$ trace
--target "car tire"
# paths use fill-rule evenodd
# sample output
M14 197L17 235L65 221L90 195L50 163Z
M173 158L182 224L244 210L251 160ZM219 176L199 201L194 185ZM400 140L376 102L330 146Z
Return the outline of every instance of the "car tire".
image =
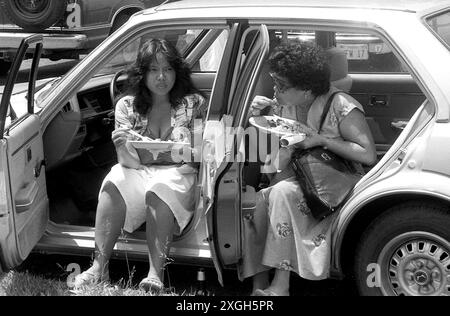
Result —
M354 270L358 290L361 295L368 296L411 296L450 295L450 217L449 208L441 205L417 202L409 202L392 208L375 220L371 226L367 229L357 247Z
M66 9L66 1L62 0L38 0L36 5L32 8L31 2L21 1L11 1L1 0L1 7L9 19L14 23L21 27L25 30L31 32L40 32L53 25L63 17Z

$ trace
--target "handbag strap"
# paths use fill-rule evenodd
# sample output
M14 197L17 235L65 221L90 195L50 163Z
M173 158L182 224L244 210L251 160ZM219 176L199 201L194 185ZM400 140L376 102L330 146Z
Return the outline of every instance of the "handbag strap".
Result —
M318 131L319 135L321 131L327 115L330 109L332 101L333 101L335 95L339 93L346 93L344 92L339 90L334 92L330 95L324 108L321 116L320 123Z

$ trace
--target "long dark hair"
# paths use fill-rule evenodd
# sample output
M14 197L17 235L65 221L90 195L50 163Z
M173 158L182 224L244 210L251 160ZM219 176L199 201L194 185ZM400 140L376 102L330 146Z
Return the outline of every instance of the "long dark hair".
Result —
M156 55L159 53L163 55L171 66L175 71L176 77L174 85L169 94L169 100L172 107L176 107L183 98L189 94L199 92L194 86L191 79L191 73L190 69L175 47L169 42L163 39L158 39L154 38L147 41L140 49L136 61L128 71L128 86L127 93L135 96L133 105L136 111L141 115L145 115L152 107L152 94L145 84L146 76L152 61L156 60Z

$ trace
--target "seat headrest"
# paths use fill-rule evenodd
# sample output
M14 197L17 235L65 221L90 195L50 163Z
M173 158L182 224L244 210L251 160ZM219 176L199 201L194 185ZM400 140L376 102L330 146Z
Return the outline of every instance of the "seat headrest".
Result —
M330 80L332 85L339 89L340 89L346 92L350 91L352 84L352 80L348 73L348 64L346 52L336 47L333 47L325 50L325 54L327 57L331 73Z

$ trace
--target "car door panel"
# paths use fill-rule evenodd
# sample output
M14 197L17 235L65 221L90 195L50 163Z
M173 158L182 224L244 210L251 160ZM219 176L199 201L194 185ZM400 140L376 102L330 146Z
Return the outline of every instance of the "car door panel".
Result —
M47 195L45 172L45 160L39 115L33 114L33 105L36 76L43 39L41 35L34 35L24 40L19 48L8 78L2 97L0 111L1 130L0 147L0 191L2 203L0 207L0 247L2 251L1 255L5 269L12 268L18 265L26 258L43 234L47 226L49 203ZM27 109L22 116L15 119L6 126L7 108L12 108L23 105L12 99L14 84L22 60L29 46L36 44L35 50L35 57L31 68L27 98L28 102Z
M243 108L247 108L249 99L255 88L259 69L269 49L269 40L267 28L262 25L254 43L248 52L245 63L238 71L237 83L234 90L229 86L232 82L232 78L221 82L229 85L220 88L216 86L212 98L212 108L209 112L209 120L205 128L203 146L203 160L202 175L204 206L207 218L208 237L215 265L219 278L219 282L223 283L221 270L226 266L237 264L241 256L241 227L242 223L241 196L241 163L233 159L240 143L242 134L228 136L230 127L239 127L242 122L241 117ZM227 69L230 75L229 60L234 60L232 67L240 66L240 57L241 51L236 43L240 41L245 28L239 30L232 30L229 41L235 41L227 46L231 51L224 51L224 61L220 67L218 77L221 73L221 69ZM231 106L225 113L230 115L222 116L220 122L216 118L218 114L228 107L230 96ZM224 91L231 91L230 95L223 95ZM227 57L232 51L234 56ZM215 102L221 102L219 108Z
M45 176L45 172L41 163L44 159L43 144L40 132L40 123L37 115L30 115L15 128L10 131L10 135L6 137L8 145L8 153L9 169L11 188L11 192L14 203L15 213L15 223L19 253L22 260L26 258L36 242L42 235L46 225L41 224L47 220L48 203Z
M363 105L366 115L366 119L374 137L379 153L384 153L391 146L401 133L404 122L408 121L423 102L425 97L411 76L406 74L351 74L353 82L350 94Z

